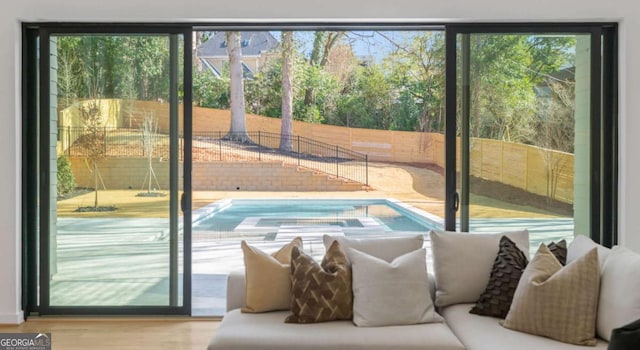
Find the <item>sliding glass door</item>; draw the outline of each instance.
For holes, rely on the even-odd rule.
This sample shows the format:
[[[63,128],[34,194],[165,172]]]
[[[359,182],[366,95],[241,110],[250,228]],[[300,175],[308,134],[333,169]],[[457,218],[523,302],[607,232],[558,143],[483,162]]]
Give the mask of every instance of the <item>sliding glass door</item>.
[[[190,314],[190,224],[188,204],[181,208],[181,195],[189,193],[190,182],[183,177],[190,164],[185,157],[187,147],[185,121],[190,114],[190,93],[183,88],[190,85],[185,62],[190,62],[190,36],[188,31],[158,31],[146,29],[141,33],[126,28],[75,31],[69,28],[41,28],[39,32],[40,74],[39,159],[40,203],[39,209],[39,308],[41,313]]]
[[[610,243],[615,229],[610,216],[614,203],[602,196],[611,189],[612,175],[611,152],[615,131],[611,126],[614,119],[613,101],[605,98],[612,83],[602,72],[613,53],[602,49],[606,29],[599,27],[526,28],[517,26],[487,28],[462,26],[450,28],[447,33],[450,57],[448,83],[452,82],[448,94],[449,121],[455,121],[455,130],[449,130],[455,151],[450,157],[456,164],[455,191],[460,211],[456,226],[462,232],[503,231],[526,228],[531,232],[533,250],[537,243],[563,239],[571,240],[574,234],[583,234],[600,241],[605,231]]]
[[[288,239],[290,226],[323,225],[340,234],[376,232],[412,232],[407,218],[393,219],[385,211],[352,210],[369,225],[317,220],[314,213],[294,207],[295,220],[270,208],[263,215],[250,206],[232,220],[213,216],[234,197],[254,198],[256,191],[267,192],[270,200],[345,198],[357,200],[387,197],[419,209],[422,233],[443,228],[450,231],[477,232],[530,229],[533,244],[584,234],[608,246],[616,243],[617,164],[616,63],[615,24],[462,24],[433,26],[395,25],[351,26],[347,24],[295,26],[294,42],[295,72],[305,72],[293,80],[292,131],[282,128],[282,62],[286,56],[280,43],[290,25],[198,26],[156,24],[134,25],[60,24],[42,23],[23,25],[23,260],[25,314],[192,314],[205,315],[223,313],[225,275],[242,264],[238,240],[249,238],[270,249],[277,239]],[[231,80],[227,33],[236,32],[234,44],[247,51],[236,79],[243,79],[245,95],[234,99],[245,101],[246,138],[237,139],[229,132],[232,119],[241,120],[242,113],[231,113]],[[363,154],[364,177],[350,180],[343,169],[357,168],[341,149]],[[281,136],[296,141],[293,150],[282,149]],[[192,202],[192,157],[196,159],[195,182],[196,196]],[[304,144],[329,145],[327,155]],[[331,216],[335,207],[353,205],[333,202],[327,205]],[[318,255],[319,234],[310,244]],[[196,242],[192,246],[191,225],[196,230]],[[193,134],[197,139],[195,154],[191,152]],[[271,164],[290,160],[292,167]]]

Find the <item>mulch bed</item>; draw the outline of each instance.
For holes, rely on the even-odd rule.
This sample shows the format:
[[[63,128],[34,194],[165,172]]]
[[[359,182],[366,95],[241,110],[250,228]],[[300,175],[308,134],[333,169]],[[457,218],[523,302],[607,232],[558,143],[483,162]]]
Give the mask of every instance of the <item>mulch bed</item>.
[[[551,200],[544,196],[534,194],[512,186],[471,176],[470,180],[471,192],[476,195],[488,197],[508,203],[518,205],[525,205],[545,210],[561,216],[573,216],[573,205],[556,200]],[[416,163],[392,163],[394,164],[411,166],[430,170],[444,176],[444,168],[434,164]]]

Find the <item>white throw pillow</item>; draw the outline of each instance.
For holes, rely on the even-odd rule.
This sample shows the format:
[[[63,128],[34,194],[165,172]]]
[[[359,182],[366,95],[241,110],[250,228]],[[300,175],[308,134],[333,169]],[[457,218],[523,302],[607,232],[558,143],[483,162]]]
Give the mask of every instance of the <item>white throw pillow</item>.
[[[418,235],[394,237],[351,238],[340,236],[323,235],[323,241],[326,249],[328,249],[334,241],[338,241],[350,257],[349,248],[352,248],[381,259],[385,261],[390,262],[396,258],[407,253],[417,250],[423,247],[424,239],[422,235]]]
[[[490,277],[492,268],[499,249],[499,243],[502,236],[506,236],[514,242],[521,251],[529,253],[529,234],[527,230],[492,234],[481,234],[431,231],[430,236],[436,287],[436,294],[435,305],[439,307],[463,303],[475,303],[486,288]]]
[[[442,317],[436,313],[430,296],[427,280],[426,249],[421,249],[408,253],[397,258],[390,263],[349,247],[352,266],[352,282],[354,298],[353,322],[358,326],[379,326],[402,325],[436,322],[443,322]]]
[[[610,249],[596,243],[588,237],[583,235],[575,235],[573,240],[568,247],[567,252],[567,264],[571,262],[584,255],[592,249],[597,247],[598,251],[598,255],[599,263],[601,271],[607,258],[611,251]]]
[[[600,296],[598,309],[597,322],[597,332],[598,336],[609,341],[611,335],[612,329],[620,327],[640,318],[640,255],[624,247],[614,247],[607,259],[601,274]]]

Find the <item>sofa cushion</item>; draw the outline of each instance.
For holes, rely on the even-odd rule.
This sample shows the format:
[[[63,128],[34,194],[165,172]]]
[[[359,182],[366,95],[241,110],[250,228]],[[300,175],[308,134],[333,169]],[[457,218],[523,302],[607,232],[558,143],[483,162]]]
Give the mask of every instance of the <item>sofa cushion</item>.
[[[499,250],[493,265],[487,286],[474,307],[470,312],[475,314],[503,318],[506,316],[510,308],[513,297],[522,273],[526,267],[528,262],[527,256],[508,237],[504,236],[500,239]]]
[[[463,350],[464,348],[458,339],[444,323],[434,323],[414,325],[379,327],[357,327],[350,321],[338,321],[309,324],[292,324],[283,322],[289,313],[285,311],[255,314],[242,313],[237,309],[227,313],[215,333],[208,347],[209,350],[252,350],[256,349],[267,350],[342,350],[346,349],[357,350]]]
[[[620,327],[640,318],[640,255],[624,247],[614,247],[606,261],[601,276],[601,284],[597,323],[597,335],[609,341],[612,329]]]
[[[537,252],[523,273],[514,296],[511,308],[503,324],[507,328],[547,337],[561,341],[578,345],[592,345],[596,343],[595,336],[596,314],[600,281],[600,273],[598,263],[597,251],[595,247],[582,257],[563,267],[545,245],[541,244]]]
[[[341,236],[337,236],[323,235],[323,242],[327,250],[334,241],[338,241],[345,251],[349,254],[349,248],[353,248],[391,263],[397,257],[402,255],[422,248],[424,243],[424,239],[422,235],[415,235],[396,237],[380,237],[358,238],[352,238]]]
[[[296,237],[292,242],[283,246],[282,248],[270,255],[255,247],[251,246],[244,241],[241,242],[241,247],[243,251],[246,275],[245,298],[245,303],[242,309],[243,312],[263,312],[277,310],[286,310],[290,308],[290,290],[291,286],[290,275],[290,266],[291,252],[294,246],[302,248],[302,241],[300,237]]]
[[[606,350],[608,345],[605,341],[599,339],[595,347],[586,347],[560,342],[547,338],[504,328],[500,324],[501,320],[497,318],[487,317],[471,314],[468,312],[474,304],[459,304],[446,307],[441,312],[450,328],[468,350],[547,350]]]
[[[289,323],[312,323],[336,320],[351,320],[353,310],[353,300],[351,270],[346,254],[336,240],[326,252],[321,264],[319,264],[310,256],[297,247],[293,247],[291,262],[291,308],[292,314],[285,320]]]
[[[524,252],[529,252],[529,237],[528,230],[492,234],[478,234],[430,231],[430,235],[433,258],[434,272],[436,283],[436,294],[435,305],[439,307],[460,303],[475,303],[487,286],[493,264],[499,249],[499,242],[502,236],[507,236]]]
[[[238,308],[242,308],[245,303],[245,287],[246,283],[245,278],[245,272],[244,268],[231,271],[227,277],[226,292],[226,312]]]
[[[401,325],[435,322],[441,322],[442,318],[436,314],[429,292],[426,264],[426,252],[424,248],[403,255],[389,263],[383,260],[351,248],[349,252],[351,257],[353,281],[354,308],[353,313],[353,322],[358,326],[378,326]]]
[[[576,235],[573,240],[569,245],[567,251],[567,264],[584,255],[593,248],[597,248],[598,252],[598,258],[601,272],[603,270],[604,264],[611,250],[610,249],[596,243],[588,237],[583,235]]]

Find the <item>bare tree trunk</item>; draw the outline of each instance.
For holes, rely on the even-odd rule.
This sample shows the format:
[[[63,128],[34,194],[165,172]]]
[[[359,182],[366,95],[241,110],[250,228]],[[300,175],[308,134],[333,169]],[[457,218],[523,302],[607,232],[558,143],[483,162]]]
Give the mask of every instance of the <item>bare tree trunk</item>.
[[[97,208],[98,206],[98,172],[97,163],[94,159],[93,163],[94,183],[95,189],[94,204],[94,208]]]
[[[197,31],[193,31],[192,39],[193,47],[192,58],[194,62],[195,70],[197,72],[202,72],[203,68],[203,67],[202,63],[197,54],[200,46],[202,42],[202,33]]]
[[[229,56],[230,72],[230,95],[231,121],[230,130],[226,137],[230,139],[245,142],[249,140],[246,128],[244,92],[243,81],[242,56],[240,37],[240,32],[227,32],[227,51]]]
[[[293,50],[293,33],[290,31],[282,31],[282,96],[281,119],[281,130],[280,149],[283,151],[289,152],[293,151],[293,134],[292,130],[293,110],[293,66],[292,62]]]

